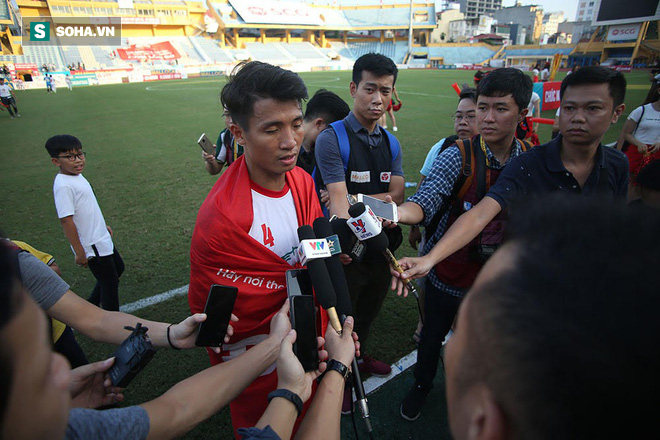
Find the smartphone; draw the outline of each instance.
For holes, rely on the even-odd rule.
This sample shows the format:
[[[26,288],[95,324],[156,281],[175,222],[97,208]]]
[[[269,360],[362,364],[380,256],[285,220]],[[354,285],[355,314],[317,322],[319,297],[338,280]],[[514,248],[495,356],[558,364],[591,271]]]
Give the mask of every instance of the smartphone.
[[[313,295],[313,289],[307,269],[294,269],[286,271],[286,279],[287,291],[289,298],[298,295]]]
[[[208,318],[200,324],[195,344],[201,347],[218,347],[223,343],[229,323],[238,291],[236,287],[215,284],[211,286],[204,311]]]
[[[398,222],[398,210],[396,204],[393,202],[386,202],[382,200],[366,195],[361,194],[357,194],[358,202],[362,202],[366,205],[369,206],[376,216],[389,221]]]
[[[203,133],[198,140],[198,143],[201,148],[207,153],[213,156],[215,152],[215,148],[213,144],[206,134],[207,133]]]
[[[293,351],[302,365],[305,371],[313,371],[318,369],[319,363],[316,328],[316,314],[314,300],[313,296],[302,294],[300,295],[294,295],[290,297],[290,316],[292,328],[296,330],[297,336],[296,340],[293,345]]]

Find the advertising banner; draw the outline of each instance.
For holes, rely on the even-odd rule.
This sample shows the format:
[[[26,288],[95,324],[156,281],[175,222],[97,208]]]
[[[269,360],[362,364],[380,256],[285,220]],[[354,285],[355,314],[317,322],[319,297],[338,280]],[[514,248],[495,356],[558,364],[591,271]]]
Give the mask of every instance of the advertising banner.
[[[615,25],[609,26],[607,37],[607,41],[619,41],[636,40],[639,35],[641,24],[642,23],[630,24]]]
[[[182,58],[177,51],[168,40],[164,42],[141,46],[133,45],[127,48],[120,48],[116,49],[117,54],[122,60],[131,61],[173,60]]]
[[[267,23],[271,24],[308,25],[312,25],[319,26],[324,24],[320,17],[320,14],[312,7],[302,2],[286,1],[270,2],[266,2],[259,0],[230,0],[231,5],[246,23],[255,23],[260,24]]]
[[[149,81],[169,80],[176,79],[181,79],[182,77],[183,76],[179,73],[172,73],[168,74],[159,74],[145,75],[142,80],[146,82]]]
[[[533,84],[533,91],[537,93],[541,99],[541,111],[554,110],[558,108],[560,104],[560,92],[561,82],[539,82]]]

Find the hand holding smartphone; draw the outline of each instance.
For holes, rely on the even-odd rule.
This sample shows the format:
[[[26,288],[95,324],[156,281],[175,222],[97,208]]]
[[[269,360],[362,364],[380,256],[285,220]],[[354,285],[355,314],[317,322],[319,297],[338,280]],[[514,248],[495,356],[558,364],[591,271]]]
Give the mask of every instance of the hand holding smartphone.
[[[296,330],[297,335],[296,340],[293,345],[293,351],[303,367],[304,371],[313,371],[318,369],[319,365],[316,326],[316,313],[314,299],[312,295],[312,286],[306,269],[288,270],[286,276],[287,289],[290,301],[290,316],[292,328]]]
[[[366,205],[370,207],[373,212],[376,216],[389,221],[398,222],[398,210],[396,204],[393,202],[386,202],[382,200],[366,195],[362,194],[357,194],[357,201],[362,202]]]
[[[229,286],[225,286],[215,284],[211,286],[205,307],[204,312],[207,316],[206,320],[200,323],[199,330],[195,343],[196,346],[205,347],[219,347],[224,341],[238,291],[237,287]]]
[[[198,140],[199,145],[207,154],[214,155],[215,151],[215,148],[213,144],[209,138],[206,134],[207,133],[203,133]]]

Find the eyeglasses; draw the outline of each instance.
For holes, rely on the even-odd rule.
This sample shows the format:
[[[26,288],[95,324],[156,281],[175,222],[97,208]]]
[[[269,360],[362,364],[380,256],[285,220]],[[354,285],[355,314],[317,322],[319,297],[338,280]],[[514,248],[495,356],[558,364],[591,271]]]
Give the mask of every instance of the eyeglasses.
[[[456,122],[460,122],[464,119],[467,123],[472,122],[476,119],[476,115],[472,114],[468,114],[470,115],[452,115],[451,119]]]
[[[86,152],[81,152],[75,155],[73,154],[56,157],[59,159],[66,159],[71,162],[73,162],[77,160],[83,160],[86,156]]]

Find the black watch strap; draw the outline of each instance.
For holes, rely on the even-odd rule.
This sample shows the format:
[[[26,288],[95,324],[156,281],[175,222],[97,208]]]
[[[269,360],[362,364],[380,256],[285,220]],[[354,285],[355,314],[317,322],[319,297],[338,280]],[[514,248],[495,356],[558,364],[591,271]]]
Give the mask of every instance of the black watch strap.
[[[350,376],[350,371],[348,367],[339,361],[333,359],[327,360],[327,368],[323,375],[332,370],[336,371],[346,379]]]
[[[290,401],[296,408],[299,416],[301,414],[303,407],[303,403],[300,397],[295,393],[289,390],[285,389],[277,389],[268,394],[267,399],[269,403],[273,398],[279,397],[284,398]]]

